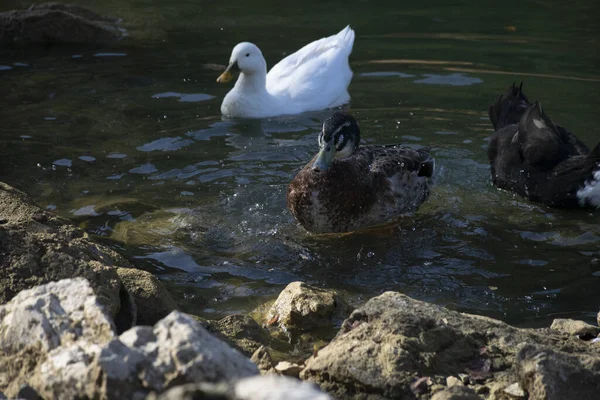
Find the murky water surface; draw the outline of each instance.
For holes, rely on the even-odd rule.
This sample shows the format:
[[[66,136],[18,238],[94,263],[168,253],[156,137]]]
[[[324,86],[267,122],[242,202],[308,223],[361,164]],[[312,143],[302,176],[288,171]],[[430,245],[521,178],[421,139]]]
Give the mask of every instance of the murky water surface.
[[[594,320],[600,300],[600,212],[560,211],[536,205],[491,186],[485,148],[492,129],[486,114],[488,104],[514,81],[524,80],[527,96],[541,101],[550,117],[577,133],[590,146],[599,140],[600,74],[598,11],[593,2],[581,1],[557,4],[534,1],[506,2],[487,6],[479,1],[464,1],[461,6],[390,1],[385,4],[307,1],[274,8],[271,3],[232,0],[225,2],[123,0],[102,2],[77,1],[100,12],[121,17],[130,36],[107,48],[58,48],[0,51],[0,123],[2,146],[1,179],[32,194],[41,205],[71,219],[125,254],[139,267],[152,271],[167,282],[185,309],[211,318],[250,310],[275,295],[288,283],[297,279],[342,290],[362,300],[390,289],[457,309],[497,317],[518,325],[540,325],[557,316]],[[261,120],[223,120],[218,108],[229,87],[214,82],[236,42],[250,40],[259,45],[270,65],[312,40],[337,32],[350,22],[358,34],[350,63],[355,73],[351,88],[351,110],[360,122],[364,142],[433,146],[437,164],[437,182],[429,202],[414,216],[384,229],[347,235],[311,236],[295,223],[284,206],[288,182],[317,150],[316,137],[325,112]],[[4,10],[28,3],[10,0],[1,3]]]

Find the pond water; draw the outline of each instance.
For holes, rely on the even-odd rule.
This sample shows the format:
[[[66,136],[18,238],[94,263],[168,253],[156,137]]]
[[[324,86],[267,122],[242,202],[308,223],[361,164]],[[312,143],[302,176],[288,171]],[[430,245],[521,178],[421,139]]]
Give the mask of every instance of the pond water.
[[[230,0],[226,2],[117,0],[104,2],[76,1],[101,13],[121,17],[129,36],[107,48],[56,47],[24,50],[0,50],[0,179],[31,194],[41,205],[71,219],[124,254],[138,267],[154,272],[167,283],[184,309],[210,318],[251,310],[276,295],[289,282],[298,280],[341,290],[360,301],[390,289],[463,311],[492,316],[522,326],[539,326],[558,316],[594,320],[600,300],[600,212],[553,210],[492,187],[485,149],[492,130],[486,114],[489,103],[514,81],[525,81],[524,90],[531,100],[539,99],[552,119],[570,129],[591,147],[599,141],[600,67],[598,11],[592,2],[507,1],[488,6],[473,0],[452,7],[443,2],[374,2],[306,1],[275,8],[271,3]],[[429,201],[413,216],[385,229],[345,235],[311,236],[296,224],[285,208],[285,192],[292,177],[317,151],[317,132],[329,111],[261,120],[224,120],[218,107],[231,86],[215,83],[236,42],[252,41],[261,47],[269,66],[308,42],[337,32],[350,23],[357,33],[352,59],[351,110],[359,122],[365,143],[399,143],[432,146],[437,163],[437,181]],[[2,11],[30,4],[24,1],[2,1]]]

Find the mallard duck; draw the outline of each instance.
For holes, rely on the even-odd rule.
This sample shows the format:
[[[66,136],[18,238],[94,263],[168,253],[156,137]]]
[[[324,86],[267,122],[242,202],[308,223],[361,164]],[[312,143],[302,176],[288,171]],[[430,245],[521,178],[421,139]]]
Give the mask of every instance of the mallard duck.
[[[289,186],[287,194],[287,206],[294,218],[307,230],[314,233],[349,232],[364,227],[382,224],[398,216],[415,211],[428,198],[435,162],[426,148],[414,149],[397,145],[379,145],[359,146],[360,138],[359,126],[351,115],[337,111],[325,121],[318,137],[319,152],[295,177]]]
[[[489,143],[488,156],[491,166],[492,180],[495,186],[515,192],[524,197],[550,206],[563,208],[600,207],[600,142],[592,151],[573,134],[563,127],[553,123],[543,110],[539,102],[529,103],[522,89],[522,84],[518,88],[513,84],[504,95],[500,95],[495,103],[489,107],[489,116],[495,131]]]
[[[321,110],[342,105],[351,100],[347,89],[353,76],[347,59],[352,50],[355,32],[348,26],[337,34],[312,42],[282,60],[267,73],[267,65],[260,49],[254,44],[245,41],[234,46],[227,69],[218,77],[217,82],[222,83],[230,82],[239,72],[239,77],[234,87],[225,97],[221,106],[221,112],[226,116],[249,118],[259,118]]]

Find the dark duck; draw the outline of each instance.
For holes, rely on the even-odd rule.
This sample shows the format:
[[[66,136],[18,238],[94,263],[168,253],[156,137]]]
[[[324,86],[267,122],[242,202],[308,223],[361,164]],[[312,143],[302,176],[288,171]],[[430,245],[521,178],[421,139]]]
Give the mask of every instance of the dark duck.
[[[306,230],[315,233],[349,232],[365,227],[383,224],[399,216],[415,211],[428,197],[435,163],[427,149],[414,149],[397,145],[378,145],[360,146],[360,131],[356,120],[349,114],[336,112],[325,121],[318,137],[319,152],[296,176],[289,186],[287,196],[287,206],[293,216]]]
[[[495,131],[490,140],[488,152],[493,184],[500,188],[512,191],[533,201],[560,208],[600,207],[600,142],[592,151],[573,134],[563,127],[553,123],[543,110],[539,102],[531,104],[523,92],[522,85],[517,87],[513,84],[504,95],[500,95],[495,103],[489,107],[489,116]]]

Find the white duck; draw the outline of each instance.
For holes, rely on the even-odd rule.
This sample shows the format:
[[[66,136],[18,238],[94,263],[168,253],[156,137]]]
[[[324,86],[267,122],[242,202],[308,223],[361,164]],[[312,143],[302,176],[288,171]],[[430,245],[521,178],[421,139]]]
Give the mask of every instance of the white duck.
[[[352,50],[355,32],[348,26],[337,34],[312,42],[282,60],[267,73],[267,65],[260,49],[254,44],[245,41],[234,46],[227,69],[216,81],[222,83],[230,82],[238,72],[239,77],[234,87],[225,97],[221,106],[221,112],[228,116],[250,118],[261,118],[287,114],[294,114],[325,109],[343,105],[351,99],[347,90],[353,74],[348,63],[348,58]]]

